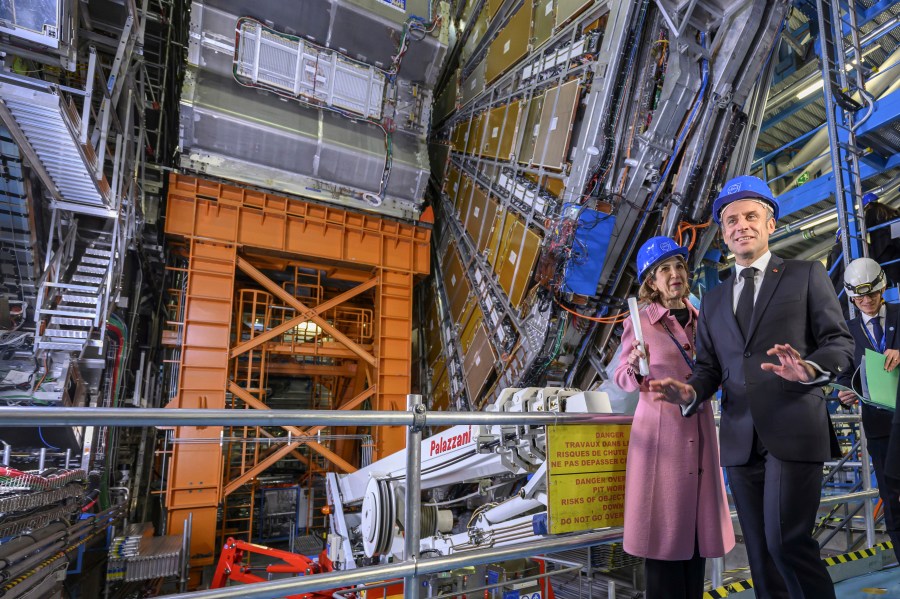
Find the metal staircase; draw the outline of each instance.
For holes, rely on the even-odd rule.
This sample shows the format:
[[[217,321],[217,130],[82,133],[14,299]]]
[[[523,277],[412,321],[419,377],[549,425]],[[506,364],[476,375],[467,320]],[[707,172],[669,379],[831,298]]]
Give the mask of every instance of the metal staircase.
[[[56,350],[80,352],[87,346],[102,348],[108,302],[111,273],[114,260],[113,240],[111,234],[101,235],[82,249],[73,269],[62,271],[61,264],[49,270],[50,278],[42,283],[39,287],[35,318],[38,323],[44,322],[45,326],[35,338],[35,345],[37,350]],[[62,260],[68,248],[64,243],[53,260]]]

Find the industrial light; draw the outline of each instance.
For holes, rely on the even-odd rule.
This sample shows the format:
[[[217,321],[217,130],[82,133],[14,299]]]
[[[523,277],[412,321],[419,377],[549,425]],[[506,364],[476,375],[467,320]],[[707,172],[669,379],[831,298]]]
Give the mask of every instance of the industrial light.
[[[804,224],[800,228],[801,231],[804,231],[825,223],[836,218],[836,213],[827,214],[812,221]]]
[[[822,79],[819,79],[797,93],[796,98],[798,99],[802,99],[810,95],[816,91],[822,88],[824,83]]]

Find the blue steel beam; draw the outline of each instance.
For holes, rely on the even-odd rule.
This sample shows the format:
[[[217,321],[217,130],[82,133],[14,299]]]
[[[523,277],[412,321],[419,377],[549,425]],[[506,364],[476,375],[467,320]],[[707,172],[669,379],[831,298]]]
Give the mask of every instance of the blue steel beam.
[[[779,213],[783,217],[833,197],[835,185],[834,180],[834,173],[830,172],[782,194],[777,197],[779,205]],[[891,170],[900,167],[900,152],[887,158],[880,168],[864,163],[860,163],[860,174],[862,181]]]
[[[880,98],[875,102],[875,106],[871,117],[857,129],[857,137],[861,137],[866,135],[881,128],[892,124],[900,119],[900,88]],[[865,108],[857,112],[857,117],[862,117],[865,113]]]

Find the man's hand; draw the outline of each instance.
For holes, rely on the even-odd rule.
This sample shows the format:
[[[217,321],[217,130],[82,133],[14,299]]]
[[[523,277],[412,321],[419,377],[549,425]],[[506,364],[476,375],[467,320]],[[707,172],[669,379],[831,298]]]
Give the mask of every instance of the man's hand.
[[[851,406],[857,402],[858,400],[857,394],[851,391],[842,390],[838,392],[838,398],[841,403],[845,406]]]
[[[884,352],[885,358],[885,370],[888,372],[892,372],[900,363],[900,350],[894,349],[889,349]]]
[[[653,399],[660,401],[665,401],[680,405],[689,405],[694,399],[696,394],[691,386],[681,381],[670,377],[659,380],[653,380],[649,382],[649,390],[658,394]]]
[[[767,355],[778,357],[780,364],[764,363],[760,365],[762,369],[773,373],[788,381],[806,383],[816,378],[816,371],[812,366],[802,359],[799,353],[788,344],[781,345],[777,343],[773,348],[767,351]]]

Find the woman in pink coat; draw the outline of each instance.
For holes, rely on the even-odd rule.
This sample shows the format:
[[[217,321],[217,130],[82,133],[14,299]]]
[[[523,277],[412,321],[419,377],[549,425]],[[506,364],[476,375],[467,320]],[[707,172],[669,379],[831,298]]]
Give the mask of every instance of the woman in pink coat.
[[[637,343],[630,320],[626,322],[622,338],[623,352],[614,376],[616,384],[626,391],[640,390],[640,398],[634,418],[627,458],[624,539],[624,548],[629,554],[645,558],[646,599],[700,599],[703,593],[706,558],[722,557],[736,544],[719,461],[717,437],[713,414],[708,404],[694,416],[684,418],[678,405],[652,399],[647,380],[667,377],[690,378],[693,366],[697,311],[687,300],[689,289],[686,262],[688,251],[666,237],[653,237],[643,245],[638,254],[639,298],[643,306],[639,313],[645,347]],[[649,376],[639,375],[639,359],[645,356],[649,359]]]

